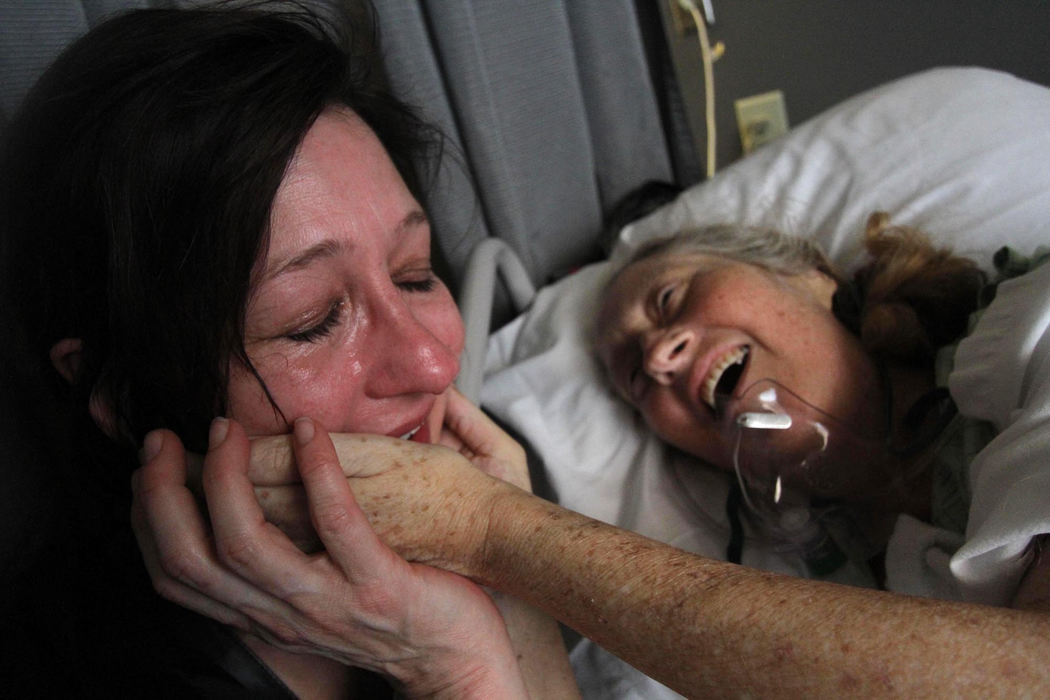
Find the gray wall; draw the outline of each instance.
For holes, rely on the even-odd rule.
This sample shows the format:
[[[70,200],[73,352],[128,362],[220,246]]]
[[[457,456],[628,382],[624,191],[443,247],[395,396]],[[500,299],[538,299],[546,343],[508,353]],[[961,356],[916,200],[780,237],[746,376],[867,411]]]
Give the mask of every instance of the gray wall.
[[[719,169],[741,156],[741,148],[732,104],[735,99],[776,89],[783,90],[790,124],[795,125],[854,94],[887,81],[926,68],[944,65],[977,65],[999,69],[1050,86],[1050,0],[768,0],[713,0],[716,23],[708,29],[712,44],[720,40],[726,45],[725,55],[714,64]],[[686,37],[670,36],[673,57],[688,106],[699,153],[706,153],[704,137],[703,78],[695,32]],[[661,3],[666,21],[666,0],[649,0]]]

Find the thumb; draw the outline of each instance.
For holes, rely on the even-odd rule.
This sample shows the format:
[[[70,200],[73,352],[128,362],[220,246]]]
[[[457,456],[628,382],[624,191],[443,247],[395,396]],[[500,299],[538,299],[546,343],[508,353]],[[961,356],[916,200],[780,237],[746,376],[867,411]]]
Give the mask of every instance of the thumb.
[[[531,490],[525,451],[522,447],[481,410],[454,389],[449,395],[446,408],[445,429],[442,434],[442,444],[457,449],[477,467],[491,475],[514,484],[526,490]]]
[[[457,390],[452,387],[448,393],[445,419],[441,437],[439,443],[456,450],[470,458],[477,456],[491,456],[495,448],[494,442],[498,435],[506,437],[494,422]]]

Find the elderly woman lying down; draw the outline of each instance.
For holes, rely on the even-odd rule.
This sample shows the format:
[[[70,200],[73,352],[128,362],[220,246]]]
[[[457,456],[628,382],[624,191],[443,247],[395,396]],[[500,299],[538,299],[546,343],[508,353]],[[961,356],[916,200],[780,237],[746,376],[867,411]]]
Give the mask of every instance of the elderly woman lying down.
[[[667,442],[724,470],[735,472],[752,515],[777,539],[793,543],[813,556],[834,558],[835,549],[865,560],[882,555],[898,514],[911,516],[899,530],[906,532],[917,519],[961,537],[966,528],[971,498],[967,467],[998,432],[972,383],[989,381],[975,360],[996,353],[979,334],[956,351],[974,313],[996,290],[971,261],[932,247],[918,231],[889,227],[886,215],[874,214],[864,240],[872,260],[845,282],[811,242],[759,228],[713,227],[654,242],[641,250],[610,285],[600,320],[599,353],[619,394],[638,409],[648,425]],[[1032,263],[1004,250],[1000,264],[1010,276],[1025,272]],[[1012,592],[999,581],[999,591],[984,590],[983,597],[1004,603]],[[894,568],[903,562],[891,557],[890,586],[911,574]],[[1033,555],[1010,560],[1014,582]],[[828,560],[811,562],[824,568],[835,564]]]
[[[297,465],[305,481],[325,481],[332,511],[356,512],[355,496],[381,536],[406,557],[446,568],[531,601],[645,672],[689,697],[715,693],[912,695],[947,694],[1014,695],[1050,684],[1046,656],[1050,648],[1050,566],[1038,551],[1050,523],[1046,494],[1048,439],[1044,406],[1050,403],[1050,366],[1044,364],[1050,267],[1043,266],[998,285],[996,297],[967,336],[967,318],[978,306],[984,279],[974,266],[875,216],[867,237],[872,262],[846,283],[831,270],[818,250],[768,231],[718,228],[685,235],[645,250],[613,279],[602,311],[598,347],[615,383],[662,436],[720,468],[737,472],[755,517],[777,534],[792,535],[831,523],[832,540],[850,555],[877,556],[896,513],[899,527],[959,527],[953,517],[967,510],[942,495],[973,499],[966,542],[960,534],[950,569],[963,596],[983,603],[937,600],[777,575],[687,553],[566,510],[482,474],[461,456],[439,447],[340,437],[338,454],[355,493],[344,487],[332,446]],[[204,469],[258,485],[272,516],[291,529],[295,508],[277,503],[294,490],[287,438],[255,442],[250,464],[243,436],[240,449],[209,454]],[[492,471],[523,459],[520,448],[459,397],[452,397],[447,422],[466,441],[460,451]],[[935,349],[960,340],[947,394],[937,389]],[[145,464],[146,474],[158,473],[181,455],[168,449]],[[957,481],[961,446],[971,448],[974,479]],[[236,609],[236,597],[218,586],[208,596]],[[260,514],[246,488],[242,507]]]

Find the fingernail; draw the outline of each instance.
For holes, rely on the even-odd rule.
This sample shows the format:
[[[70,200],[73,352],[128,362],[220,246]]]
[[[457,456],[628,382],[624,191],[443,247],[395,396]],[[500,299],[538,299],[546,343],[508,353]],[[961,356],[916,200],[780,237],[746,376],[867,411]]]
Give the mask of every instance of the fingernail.
[[[300,417],[295,420],[293,428],[294,435],[296,440],[299,445],[304,446],[308,444],[313,438],[315,433],[315,427],[313,421],[307,417]]]
[[[214,449],[221,445],[227,434],[229,425],[228,420],[222,417],[217,417],[212,421],[209,433],[209,449]]]
[[[163,435],[158,431],[152,431],[145,436],[141,449],[139,451],[139,458],[140,464],[145,464],[153,459],[159,452],[163,443]]]

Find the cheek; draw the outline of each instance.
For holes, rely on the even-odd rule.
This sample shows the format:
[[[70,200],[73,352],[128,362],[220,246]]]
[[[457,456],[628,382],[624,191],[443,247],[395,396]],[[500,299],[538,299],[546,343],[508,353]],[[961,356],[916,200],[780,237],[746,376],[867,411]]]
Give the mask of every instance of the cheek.
[[[241,423],[249,435],[259,435],[278,434],[286,432],[286,427],[279,414],[274,409],[256,378],[237,361],[231,364],[227,398],[226,417],[234,419]]]
[[[731,470],[732,466],[730,451],[731,436],[723,435],[723,426],[707,416],[697,416],[685,406],[666,394],[650,399],[640,410],[642,416],[650,430],[663,441],[720,469]]]
[[[859,340],[840,327],[829,329],[822,347],[813,353],[823,352],[824,356],[822,367],[827,369],[815,374],[814,380],[820,385],[814,390],[820,394],[820,405],[827,412],[841,420],[852,420],[856,417],[865,415],[879,405],[880,386],[876,366],[860,344]]]
[[[330,430],[345,429],[348,421],[352,427],[359,419],[351,409],[367,407],[361,396],[361,374],[363,369],[352,353],[320,349],[307,357],[286,356],[279,353],[270,353],[252,359],[255,367],[281,412],[276,411],[256,377],[242,367],[231,368],[231,378],[228,396],[228,416],[241,422],[250,435],[282,434],[289,430],[281,415],[289,421],[308,414]]]

